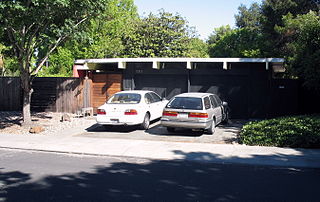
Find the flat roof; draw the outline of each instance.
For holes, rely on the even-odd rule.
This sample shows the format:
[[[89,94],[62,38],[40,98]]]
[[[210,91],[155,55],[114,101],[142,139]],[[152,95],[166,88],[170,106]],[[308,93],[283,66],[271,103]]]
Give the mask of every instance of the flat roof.
[[[96,63],[109,63],[128,62],[243,62],[250,63],[263,62],[272,62],[283,63],[285,59],[281,58],[106,58],[102,59],[81,59],[75,60],[75,64]]]
[[[186,69],[192,69],[192,64],[201,63],[223,63],[223,69],[227,69],[227,63],[266,63],[266,69],[268,69],[269,63],[283,63],[285,59],[281,58],[105,58],[103,59],[81,59],[75,60],[74,64],[74,68],[78,70],[95,70],[95,64],[101,64],[116,63],[119,69],[125,69],[127,63],[152,63],[152,68],[156,69],[160,69],[160,63],[169,63],[173,62],[186,63]]]

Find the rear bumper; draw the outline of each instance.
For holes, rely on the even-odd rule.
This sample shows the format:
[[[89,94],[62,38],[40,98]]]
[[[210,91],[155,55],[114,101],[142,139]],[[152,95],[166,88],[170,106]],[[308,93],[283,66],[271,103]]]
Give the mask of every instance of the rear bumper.
[[[161,125],[166,127],[181,128],[199,129],[208,129],[211,125],[211,121],[209,120],[205,122],[199,122],[181,121],[174,121],[166,119],[161,119],[160,123]]]
[[[132,116],[124,117],[126,118],[120,117],[109,117],[105,116],[101,115],[103,116],[97,116],[96,121],[98,124],[103,125],[136,125],[141,124],[143,120],[140,120],[140,117]]]

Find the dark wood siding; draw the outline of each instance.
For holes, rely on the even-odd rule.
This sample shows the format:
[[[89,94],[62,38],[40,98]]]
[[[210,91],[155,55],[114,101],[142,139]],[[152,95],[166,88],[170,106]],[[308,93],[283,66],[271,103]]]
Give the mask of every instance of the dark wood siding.
[[[94,112],[100,106],[105,103],[107,99],[117,92],[121,91],[122,75],[123,74],[93,74],[92,77],[92,96],[91,94],[92,105],[94,109]]]

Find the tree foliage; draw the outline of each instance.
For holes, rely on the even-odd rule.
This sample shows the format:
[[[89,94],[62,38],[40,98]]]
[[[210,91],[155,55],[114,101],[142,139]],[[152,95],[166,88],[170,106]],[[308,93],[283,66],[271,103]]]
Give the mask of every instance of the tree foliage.
[[[24,92],[23,107],[23,116],[25,124],[31,124],[30,111],[30,105],[32,90],[31,85],[33,75],[36,75],[50,55],[59,45],[61,42],[77,33],[79,36],[82,33],[80,27],[82,25],[91,18],[97,15],[106,8],[108,0],[61,0],[57,1],[45,0],[8,0],[0,2],[0,26],[4,31],[4,38],[7,38],[18,61],[21,78],[21,85]],[[36,51],[39,52],[37,65],[34,65],[32,60]]]
[[[238,9],[238,14],[235,15],[236,25],[238,28],[242,28],[259,29],[260,25],[260,21],[262,16],[260,5],[257,3],[253,3],[248,9],[245,5],[241,4]]]
[[[208,44],[206,43],[202,40],[198,38],[191,38],[189,52],[187,56],[190,57],[201,58],[205,58],[209,57],[208,50]]]
[[[82,34],[74,36],[73,38],[63,43],[60,48],[53,52],[49,58],[49,68],[41,72],[39,76],[72,76],[72,64],[75,59],[94,58],[120,57],[124,54],[123,51],[124,48],[122,39],[126,33],[126,30],[131,26],[130,21],[134,19],[138,18],[136,7],[133,3],[133,0],[109,0],[107,8],[98,16],[96,16],[87,23],[85,27],[82,27]]]
[[[151,13],[146,17],[132,22],[133,25],[126,35],[123,40],[125,49],[124,48],[125,57],[187,57],[190,52],[190,47],[189,45],[194,34],[193,30],[188,27],[186,20],[179,15],[174,15],[171,13],[166,12],[162,10],[156,15]]]
[[[219,36],[214,38],[219,38],[219,40],[209,40],[209,53],[210,57],[261,57],[262,53],[261,54],[261,49],[263,41],[262,35],[254,30],[246,28],[242,28],[240,29],[236,29],[229,31],[229,30],[223,34],[219,34]],[[211,41],[216,41],[212,44]]]
[[[295,17],[290,13],[283,17],[284,26],[280,27],[279,25],[276,29],[278,32],[286,37],[286,42],[285,44],[287,52],[286,53],[286,57],[290,65],[291,73],[303,79],[306,86],[310,88],[314,88],[320,90],[320,23],[320,17],[316,12],[310,11],[309,13],[302,15],[298,15]]]
[[[225,25],[227,26],[223,26],[216,28],[215,27],[213,32],[209,37],[207,42],[210,46],[210,44],[214,44],[221,40],[224,36],[232,32],[234,30],[229,26],[231,25]]]
[[[262,16],[261,21],[261,31],[265,37],[265,44],[267,55],[270,57],[284,57],[285,50],[283,49],[285,48],[284,44],[283,35],[282,35],[274,29],[277,26],[283,26],[284,24],[283,20],[283,16],[290,13],[294,16],[301,14],[305,14],[312,10],[317,10],[319,9],[316,5],[314,1],[308,0],[283,0],[279,1],[271,0],[265,0],[262,2],[261,9]]]

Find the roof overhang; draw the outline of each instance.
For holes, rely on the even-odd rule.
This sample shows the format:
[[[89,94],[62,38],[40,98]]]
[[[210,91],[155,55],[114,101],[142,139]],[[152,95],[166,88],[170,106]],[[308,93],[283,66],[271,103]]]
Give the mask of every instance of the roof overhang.
[[[164,63],[177,62],[186,63],[186,68],[191,70],[191,63],[223,63],[223,68],[226,69],[227,67],[227,63],[266,63],[266,69],[268,69],[269,63],[283,63],[285,59],[281,58],[107,58],[103,59],[81,59],[75,61],[75,65],[78,70],[90,70],[94,68],[90,68],[91,64],[100,64],[117,63],[119,69],[125,69],[127,63],[152,63],[152,67],[156,69],[160,69],[160,63]]]

